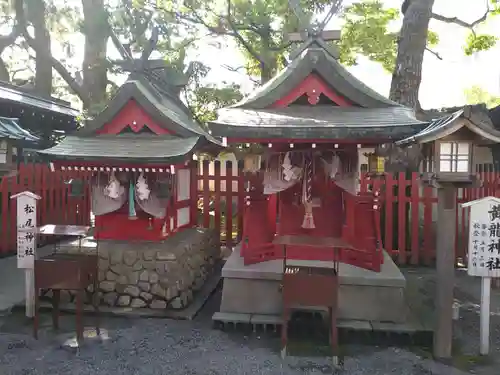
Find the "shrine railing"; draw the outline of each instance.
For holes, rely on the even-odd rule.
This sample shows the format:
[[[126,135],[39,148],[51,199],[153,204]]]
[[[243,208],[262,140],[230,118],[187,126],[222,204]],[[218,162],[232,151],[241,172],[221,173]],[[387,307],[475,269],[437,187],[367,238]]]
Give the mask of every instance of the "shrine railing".
[[[89,195],[87,190],[80,196],[70,196],[70,185],[66,183],[73,178],[81,178],[85,180],[91,177],[88,172],[80,171],[51,171],[47,164],[34,162],[20,162],[17,176],[0,179],[0,256],[13,254],[17,246],[16,214],[17,210],[15,200],[10,199],[11,196],[27,190],[39,195],[42,199],[38,202],[37,219],[38,225],[51,224],[61,224],[90,225],[91,218]],[[38,242],[38,246],[44,246],[48,241],[58,240],[58,238],[52,238],[43,235]]]
[[[342,192],[343,208],[343,216],[342,239],[357,249],[356,251],[346,249],[342,249],[341,254],[341,261],[359,267],[376,271],[380,271],[383,260],[382,242],[380,228],[380,209],[378,199],[378,192],[374,193],[363,193],[359,195],[354,194],[344,189],[340,188]]]
[[[376,178],[361,175],[360,182],[361,193],[370,193],[374,190],[379,190],[381,194],[380,226],[383,248],[401,265],[432,265],[435,258],[435,232],[437,216],[437,193],[433,188],[422,186],[418,174],[408,175],[402,173],[394,175],[390,174]],[[0,183],[0,256],[14,253],[16,248],[16,233],[15,222],[16,208],[9,196],[25,190],[30,190],[43,197],[38,211],[40,223],[86,224],[90,222],[90,204],[88,191],[81,197],[69,197],[69,186],[63,182],[76,177],[75,173],[84,175],[86,172],[51,171],[46,164],[27,162],[20,165],[18,176],[3,179]],[[198,174],[198,225],[218,230],[222,242],[231,248],[241,241],[243,228],[243,208],[245,204],[245,186],[248,176],[241,172],[241,165],[229,162],[206,162],[200,162]],[[484,183],[480,188],[458,189],[457,202],[461,203],[488,196],[500,197],[500,172],[481,170],[478,174]],[[458,208],[456,218],[457,235],[456,240],[456,254],[458,263],[463,262],[468,238],[468,209]]]

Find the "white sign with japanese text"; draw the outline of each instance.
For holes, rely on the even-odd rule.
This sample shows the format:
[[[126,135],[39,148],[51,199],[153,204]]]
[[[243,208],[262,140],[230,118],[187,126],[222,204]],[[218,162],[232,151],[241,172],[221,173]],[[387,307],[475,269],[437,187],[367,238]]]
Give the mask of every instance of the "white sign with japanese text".
[[[493,197],[488,197],[476,201],[465,204],[462,207],[470,206],[469,229],[468,258],[468,274],[472,276],[489,277],[500,277],[500,200]]]
[[[25,192],[14,195],[10,198],[17,199],[17,264],[18,268],[33,269],[37,245],[36,246],[37,228],[37,200],[41,198],[31,192]]]
[[[492,196],[462,204],[462,207],[470,207],[469,228],[468,259],[468,274],[472,276],[477,276],[481,277],[480,332],[480,354],[485,355],[489,354],[490,338],[490,305],[491,277],[500,277],[500,199]]]

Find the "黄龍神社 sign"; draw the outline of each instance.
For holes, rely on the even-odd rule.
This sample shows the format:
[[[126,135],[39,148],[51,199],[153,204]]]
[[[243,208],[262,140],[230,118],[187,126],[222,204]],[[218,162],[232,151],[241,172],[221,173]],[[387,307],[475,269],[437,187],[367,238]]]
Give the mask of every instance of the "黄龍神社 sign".
[[[468,274],[472,276],[487,277],[500,277],[500,199],[492,197],[487,197],[482,199],[466,203],[461,207],[470,207],[469,228],[468,259]]]

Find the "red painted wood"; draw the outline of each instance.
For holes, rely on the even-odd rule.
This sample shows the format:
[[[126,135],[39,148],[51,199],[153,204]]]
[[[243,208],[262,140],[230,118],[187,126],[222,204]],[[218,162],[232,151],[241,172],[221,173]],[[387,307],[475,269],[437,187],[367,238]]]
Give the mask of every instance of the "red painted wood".
[[[215,209],[214,216],[214,226],[215,230],[219,232],[219,236],[222,230],[221,223],[221,181],[222,183],[221,174],[221,165],[220,161],[215,161],[214,164],[214,211]]]
[[[393,174],[387,173],[385,176],[385,194],[384,198],[385,202],[385,224],[384,222],[385,230],[385,249],[391,256],[395,253],[394,244],[394,237],[393,233],[394,225],[393,219],[394,207],[394,187],[396,182],[393,177]]]
[[[190,218],[190,226],[198,226],[198,164],[194,161],[189,162],[190,174],[190,198],[191,202],[190,203],[191,207]]]
[[[233,180],[232,176],[233,174],[233,166],[231,161],[226,161],[225,166],[225,216],[226,220],[225,224],[226,240],[226,245],[228,248],[232,248],[234,244],[233,243],[232,233],[233,231],[233,209],[232,211],[233,203],[233,196],[232,192]]]
[[[12,249],[10,246],[10,239],[8,234],[10,230],[9,219],[8,221],[9,213],[9,200],[10,196],[9,192],[10,188],[10,182],[11,178],[2,178],[0,181],[0,207],[1,211],[0,224],[0,254],[5,253]]]
[[[241,171],[243,171],[243,161],[238,161],[238,178],[237,191],[238,227],[238,236],[237,240],[242,242],[243,234],[243,221],[245,205],[245,197],[244,193],[245,183],[245,174]]]
[[[162,229],[165,219],[153,219],[151,223],[153,228],[150,228],[150,215],[139,210],[137,212],[137,217],[134,221],[129,219],[127,210],[96,216],[95,218],[96,230],[95,237],[99,239],[118,240],[135,240],[156,241],[160,241],[165,238],[162,233]]]
[[[420,255],[419,246],[420,248],[419,240],[420,236],[419,229],[420,225],[419,221],[420,195],[420,183],[419,179],[420,177],[418,173],[412,173],[411,180],[411,195],[410,199],[411,221],[411,265],[419,265]]]
[[[404,172],[400,172],[398,176],[398,195],[397,199],[398,205],[398,257],[400,264],[406,264],[406,260],[407,256],[406,251],[406,211],[406,191],[407,181]]]
[[[16,251],[17,243],[17,200],[10,199],[10,211],[8,216],[6,216],[10,218],[8,237],[9,235],[9,250]],[[22,187],[18,182],[23,180],[25,171],[24,170],[24,165],[22,162],[19,167],[18,174],[17,176],[10,178],[10,197],[22,191]]]
[[[153,120],[139,104],[134,99],[130,99],[124,107],[122,107],[112,120],[96,131],[96,134],[107,134],[116,135],[123,131],[126,127],[130,126],[131,130],[136,133],[140,132],[145,127],[149,128],[155,135],[174,134],[170,131],[165,129]]]
[[[210,165],[208,160],[204,160],[202,164],[203,198],[203,228],[210,228],[210,188],[209,169],[209,165]]]
[[[318,75],[314,73],[312,73],[307,77],[296,87],[285,96],[281,98],[272,105],[273,108],[281,108],[286,107],[293,103],[303,95],[307,95],[309,104],[314,105],[318,103],[320,95],[323,94],[338,106],[346,107],[354,105],[349,100],[339,94],[333,89]]]

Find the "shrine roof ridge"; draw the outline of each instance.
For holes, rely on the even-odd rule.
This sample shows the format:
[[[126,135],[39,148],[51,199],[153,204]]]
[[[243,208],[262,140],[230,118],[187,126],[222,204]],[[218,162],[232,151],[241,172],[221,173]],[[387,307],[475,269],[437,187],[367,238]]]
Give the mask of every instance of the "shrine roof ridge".
[[[96,131],[103,127],[109,121],[131,100],[135,100],[151,117],[156,122],[167,130],[174,133],[180,137],[185,138],[200,136],[204,137],[211,142],[220,145],[220,142],[214,138],[207,132],[189,115],[189,111],[185,108],[180,99],[176,100],[173,96],[159,90],[154,84],[144,77],[140,78],[136,75],[135,78],[127,80],[120,88],[115,96],[101,113],[93,119],[88,121],[86,126],[76,132],[75,134],[83,137],[94,136]]]
[[[464,126],[474,133],[492,142],[500,143],[500,130],[495,129],[488,112],[483,105],[468,105],[449,115],[443,116],[432,121],[429,124],[425,129],[409,137],[403,139],[396,142],[397,146],[405,146],[416,143],[425,143],[437,140],[454,133]]]
[[[322,79],[340,94],[361,107],[369,108],[399,106],[399,104],[385,97],[367,86],[354,76],[346,69],[323,47],[314,45],[307,48],[285,68],[264,85],[256,89],[253,93],[230,107],[233,108],[247,108],[260,109],[267,108],[286,95],[297,86],[309,75],[313,73],[320,75]]]

